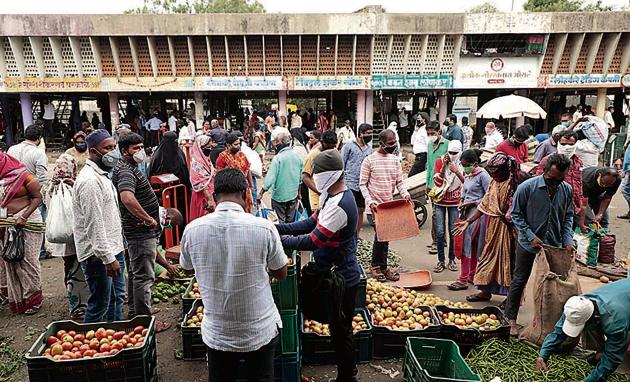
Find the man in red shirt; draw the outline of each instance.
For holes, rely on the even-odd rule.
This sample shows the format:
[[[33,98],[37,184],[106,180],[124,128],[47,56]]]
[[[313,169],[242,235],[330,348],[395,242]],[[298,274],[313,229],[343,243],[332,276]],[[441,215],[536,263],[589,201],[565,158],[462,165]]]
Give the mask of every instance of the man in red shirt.
[[[496,152],[502,152],[515,158],[518,164],[520,164],[528,161],[528,147],[524,144],[529,136],[527,128],[522,126],[514,130],[512,136],[501,143],[496,147]]]

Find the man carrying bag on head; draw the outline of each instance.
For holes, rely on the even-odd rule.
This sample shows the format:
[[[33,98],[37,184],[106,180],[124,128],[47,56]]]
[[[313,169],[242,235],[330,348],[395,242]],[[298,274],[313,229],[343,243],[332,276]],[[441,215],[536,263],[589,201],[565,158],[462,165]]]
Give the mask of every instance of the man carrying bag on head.
[[[356,256],[357,243],[356,235],[358,212],[352,191],[345,186],[343,178],[343,163],[339,153],[335,150],[326,150],[317,156],[313,163],[313,178],[317,189],[320,194],[320,207],[310,218],[293,223],[275,225],[281,235],[296,235],[281,237],[284,249],[291,249],[313,251],[314,262],[304,268],[300,282],[300,303],[306,317],[310,319],[308,312],[325,312],[321,316],[328,321],[336,354],[337,372],[336,382],[356,382],[356,370],[352,332],[352,320],[354,315],[355,301],[360,272]]]

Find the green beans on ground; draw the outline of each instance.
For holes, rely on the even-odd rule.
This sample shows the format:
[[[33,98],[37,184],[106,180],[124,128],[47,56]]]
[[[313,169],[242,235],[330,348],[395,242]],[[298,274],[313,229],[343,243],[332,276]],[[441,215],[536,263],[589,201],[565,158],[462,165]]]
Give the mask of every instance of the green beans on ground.
[[[357,258],[360,263],[367,272],[371,269],[372,250],[373,242],[365,240],[357,240]],[[401,259],[395,250],[389,249],[388,256],[388,265],[391,267],[399,267]]]
[[[476,347],[468,356],[466,360],[473,371],[481,377],[482,381],[489,381],[496,376],[500,377],[502,382],[561,382],[569,380],[583,380],[591,371],[594,367],[584,360],[578,359],[572,356],[564,355],[553,355],[548,362],[549,372],[539,372],[535,370],[535,362],[538,356],[538,352],[535,348],[517,340],[504,341],[497,339],[491,339]],[[630,375],[615,373],[609,377],[608,382],[630,382]]]

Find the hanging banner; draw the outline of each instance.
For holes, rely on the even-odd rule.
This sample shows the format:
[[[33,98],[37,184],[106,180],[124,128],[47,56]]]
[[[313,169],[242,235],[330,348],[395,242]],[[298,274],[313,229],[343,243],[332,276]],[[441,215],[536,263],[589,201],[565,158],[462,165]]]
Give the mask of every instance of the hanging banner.
[[[458,64],[454,84],[454,88],[471,89],[502,88],[533,88],[537,86],[537,81],[539,70],[539,57],[461,57]]]
[[[370,77],[366,76],[296,76],[289,79],[287,86],[289,90],[355,90],[370,89]]]
[[[576,74],[572,75],[566,74],[558,74],[556,75],[544,75],[539,77],[538,82],[538,87],[543,88],[589,88],[610,87],[622,87],[622,74]]]
[[[11,92],[69,92],[96,91],[101,89],[101,79],[97,78],[37,78],[7,77],[0,80],[0,91]]]
[[[453,77],[449,74],[442,74],[440,75],[373,75],[371,78],[371,88],[374,89],[445,89],[453,87]]]

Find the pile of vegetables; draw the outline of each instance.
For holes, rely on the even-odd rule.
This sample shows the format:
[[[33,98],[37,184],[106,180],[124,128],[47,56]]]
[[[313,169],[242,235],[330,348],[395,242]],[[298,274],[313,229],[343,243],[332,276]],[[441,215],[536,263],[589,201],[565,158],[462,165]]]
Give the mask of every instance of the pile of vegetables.
[[[13,337],[0,337],[0,381],[9,381],[14,380],[13,374],[16,373],[25,362],[25,359],[22,353],[11,346],[14,340]]]
[[[373,242],[365,240],[357,240],[357,259],[366,271],[371,270],[372,252]],[[397,267],[400,265],[401,259],[397,252],[390,248],[388,252],[388,266],[393,267]]]
[[[181,281],[173,281],[169,280],[160,282],[154,285],[152,289],[152,300],[154,304],[158,304],[161,302],[167,302],[171,298],[178,296],[182,294],[186,291],[189,282]],[[172,302],[174,304],[179,303],[179,301],[176,297]]]
[[[502,382],[551,382],[573,380],[582,380],[595,368],[587,362],[571,356],[561,355],[552,355],[547,363],[550,371],[544,372],[535,371],[535,363],[538,356],[538,350],[515,339],[511,339],[509,342],[496,339],[491,339],[476,347],[468,356],[466,360],[472,371],[479,375],[483,381],[489,381],[495,377],[500,377]],[[608,382],[630,382],[630,376],[616,373],[609,377]]]

